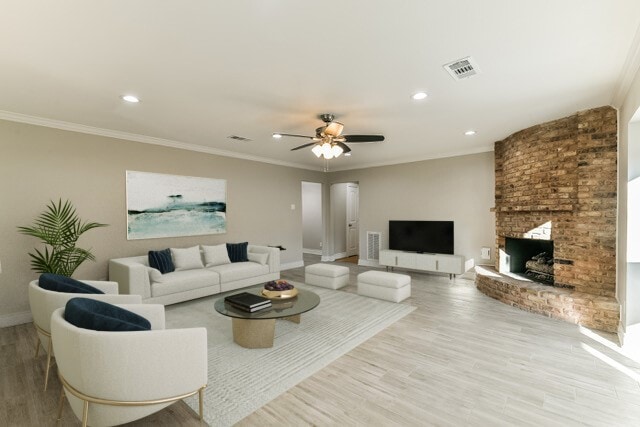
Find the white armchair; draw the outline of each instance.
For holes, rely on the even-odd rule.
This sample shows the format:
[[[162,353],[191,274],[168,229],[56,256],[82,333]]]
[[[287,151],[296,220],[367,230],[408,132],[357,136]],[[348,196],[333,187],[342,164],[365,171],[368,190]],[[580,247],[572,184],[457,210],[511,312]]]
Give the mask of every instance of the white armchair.
[[[113,304],[137,304],[141,303],[141,297],[138,295],[118,295],[118,283],[110,281],[97,281],[83,280],[82,282],[90,285],[106,293],[103,294],[87,294],[56,292],[44,289],[39,286],[38,279],[30,282],[28,291],[30,304],[33,320],[38,336],[35,357],[38,357],[40,346],[47,352],[47,360],[45,377],[44,390],[47,390],[49,372],[53,355],[52,348],[50,322],[51,316],[54,311],[59,308],[64,307],[68,300],[75,297],[82,297],[96,299]]]
[[[64,392],[61,396],[58,419],[61,415],[65,394],[75,415],[82,421],[83,425],[108,426],[130,422],[144,417],[160,410],[176,401],[198,393],[200,401],[200,420],[203,416],[203,391],[207,384],[207,337],[205,328],[174,329],[164,330],[164,306],[155,304],[117,305],[146,318],[151,324],[152,331],[118,332],[105,332],[79,328],[64,320],[64,308],[56,310],[52,315],[51,324],[53,347]]]

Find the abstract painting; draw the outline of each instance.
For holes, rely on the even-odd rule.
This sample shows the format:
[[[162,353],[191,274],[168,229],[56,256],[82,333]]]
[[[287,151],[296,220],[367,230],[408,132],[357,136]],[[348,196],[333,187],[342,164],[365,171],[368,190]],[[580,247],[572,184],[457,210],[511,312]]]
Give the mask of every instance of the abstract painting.
[[[127,222],[127,240],[201,235],[226,233],[226,180],[198,177],[182,176],[134,171],[126,171]]]

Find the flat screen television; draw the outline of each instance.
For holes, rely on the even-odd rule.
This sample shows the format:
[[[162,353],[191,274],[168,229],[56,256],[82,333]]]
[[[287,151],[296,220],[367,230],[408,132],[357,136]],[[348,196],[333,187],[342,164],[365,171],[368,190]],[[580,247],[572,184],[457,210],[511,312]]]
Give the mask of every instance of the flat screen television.
[[[392,250],[409,251],[423,253],[454,254],[454,225],[453,221],[407,221],[389,220],[389,248]]]

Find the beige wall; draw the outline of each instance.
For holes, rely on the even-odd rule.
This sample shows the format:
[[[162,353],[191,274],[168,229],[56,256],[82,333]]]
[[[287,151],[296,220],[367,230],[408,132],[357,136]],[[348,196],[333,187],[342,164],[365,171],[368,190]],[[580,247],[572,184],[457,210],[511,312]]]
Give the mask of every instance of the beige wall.
[[[303,249],[317,252],[321,252],[323,244],[322,195],[322,184],[313,182],[302,182],[302,207],[303,229]]]
[[[71,199],[82,219],[107,223],[110,227],[92,230],[80,239],[79,246],[92,249],[98,261],[84,263],[73,277],[82,278],[107,278],[107,261],[112,258],[144,254],[149,250],[193,245],[246,241],[257,244],[282,245],[288,249],[281,253],[283,263],[302,261],[301,180],[323,182],[327,176],[322,173],[121,140],[4,121],[0,121],[0,261],[2,265],[0,276],[0,325],[11,321],[12,314],[28,312],[27,283],[38,276],[30,270],[27,253],[37,246],[37,240],[18,233],[15,228],[20,225],[30,225],[35,217],[51,199]],[[191,237],[126,241],[125,170],[130,170],[227,179],[228,230],[226,234]],[[296,210],[289,209],[291,204],[296,204]]]
[[[495,237],[495,216],[490,210],[494,205],[494,152],[485,153],[397,165],[329,173],[329,183],[344,182],[359,182],[360,218],[360,259],[366,258],[366,231],[379,231],[383,233],[382,248],[388,248],[388,221],[392,219],[397,220],[454,220],[454,252],[480,263],[480,251],[482,246],[494,247]],[[491,261],[482,260],[485,264]]]

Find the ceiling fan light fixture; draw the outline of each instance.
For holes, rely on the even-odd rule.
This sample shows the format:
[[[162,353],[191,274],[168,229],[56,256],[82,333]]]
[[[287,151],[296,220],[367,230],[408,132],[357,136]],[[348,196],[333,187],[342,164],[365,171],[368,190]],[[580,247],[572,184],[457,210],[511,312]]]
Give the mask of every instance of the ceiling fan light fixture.
[[[331,150],[333,155],[333,157],[337,158],[338,157],[342,154],[344,150],[340,146],[336,144],[337,145],[333,145]]]
[[[314,145],[314,146],[311,151],[319,158],[323,153],[322,147],[319,145]]]
[[[332,147],[330,143],[326,142],[324,143],[323,143],[321,147],[322,151],[322,155],[323,155],[325,159],[329,159],[333,158]]]

